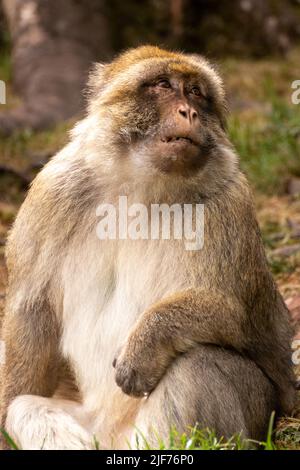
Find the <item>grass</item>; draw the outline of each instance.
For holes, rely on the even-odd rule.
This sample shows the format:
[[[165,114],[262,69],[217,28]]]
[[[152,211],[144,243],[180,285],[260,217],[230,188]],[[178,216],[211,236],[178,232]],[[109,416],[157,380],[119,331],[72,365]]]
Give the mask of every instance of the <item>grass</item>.
[[[276,442],[278,447],[283,449],[290,450],[300,450],[300,420],[293,418],[289,418],[278,424],[276,431]]]
[[[281,420],[278,425],[276,431],[274,431],[274,413],[271,414],[266,440],[261,442],[249,439],[243,439],[239,433],[227,439],[217,437],[215,432],[209,429],[200,429],[196,426],[187,433],[179,434],[174,428],[170,430],[168,441],[161,440],[158,432],[154,433],[157,441],[157,445],[151,445],[139,430],[136,431],[136,441],[133,449],[144,450],[175,450],[180,451],[203,450],[266,450],[270,451],[281,450],[300,450],[300,420],[290,418],[287,420]],[[0,430],[9,446],[12,450],[19,450],[18,446],[5,430]],[[101,450],[101,444],[94,437],[94,450]],[[131,449],[129,443],[127,448]]]
[[[8,445],[10,449],[15,450],[19,450],[18,446],[17,445],[7,432],[3,429],[0,429],[0,431]]]
[[[0,141],[0,155],[1,163],[10,165],[21,170],[26,170],[31,163],[36,163],[37,160],[47,158],[52,155],[65,144],[68,138],[67,132],[68,132],[70,125],[69,123],[62,123],[51,129],[39,132],[34,132],[27,130],[13,135],[9,137],[2,137]]]
[[[248,440],[243,440],[239,434],[233,436],[229,439],[219,438],[216,436],[215,432],[208,429],[200,430],[195,427],[190,433],[179,435],[174,429],[170,431],[170,435],[168,440],[166,443],[157,436],[157,444],[151,446],[145,437],[141,433],[137,431],[136,438],[136,444],[133,449],[144,450],[228,450],[246,450],[258,448],[258,447],[263,450],[276,450],[276,447],[273,442],[271,436],[267,438],[266,442],[257,443],[256,441]],[[10,449],[15,450],[20,450],[18,446],[5,430],[0,430]],[[95,450],[101,450],[101,444],[94,438],[94,446]],[[129,443],[127,448],[131,449]]]
[[[157,445],[151,446],[145,437],[138,431],[136,435],[136,443],[135,448],[142,450],[222,450],[243,450],[255,447],[254,446],[254,442],[243,440],[239,434],[233,436],[227,440],[223,438],[218,438],[214,431],[208,429],[200,430],[195,427],[190,432],[179,435],[175,429],[171,430],[169,438],[167,442],[165,442],[159,438],[159,434],[155,433],[156,435]]]
[[[277,95],[270,85],[265,83],[266,97],[270,106],[270,109],[266,117],[266,122],[262,124],[261,122],[256,123],[254,117],[252,122],[242,120],[237,116],[234,115],[229,122],[229,134],[234,144],[241,159],[241,165],[247,174],[251,182],[256,189],[267,194],[281,193],[284,189],[285,184],[288,178],[293,175],[300,176],[300,105],[295,105],[288,103]]]

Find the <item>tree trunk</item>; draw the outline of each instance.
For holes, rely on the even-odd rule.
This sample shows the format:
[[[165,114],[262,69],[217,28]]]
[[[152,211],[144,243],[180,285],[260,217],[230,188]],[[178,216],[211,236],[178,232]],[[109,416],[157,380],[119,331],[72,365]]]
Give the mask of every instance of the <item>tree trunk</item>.
[[[23,100],[22,107],[0,114],[0,132],[8,134],[17,129],[27,127],[35,129],[41,129],[75,115],[82,107],[83,103],[82,90],[87,78],[87,73],[93,61],[108,59],[112,54],[104,9],[104,0],[87,0],[83,1],[71,0],[53,0],[49,1],[39,0],[3,0],[3,5],[8,23],[13,45],[12,52],[13,83],[16,90]]]

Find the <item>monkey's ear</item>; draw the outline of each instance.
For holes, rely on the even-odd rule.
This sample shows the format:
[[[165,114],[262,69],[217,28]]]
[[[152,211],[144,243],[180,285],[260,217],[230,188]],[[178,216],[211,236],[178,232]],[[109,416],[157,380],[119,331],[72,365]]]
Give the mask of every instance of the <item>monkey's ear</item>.
[[[107,64],[98,63],[94,63],[90,71],[86,89],[86,95],[87,95],[89,99],[95,98],[96,96],[100,94],[104,87],[106,82],[106,76]]]

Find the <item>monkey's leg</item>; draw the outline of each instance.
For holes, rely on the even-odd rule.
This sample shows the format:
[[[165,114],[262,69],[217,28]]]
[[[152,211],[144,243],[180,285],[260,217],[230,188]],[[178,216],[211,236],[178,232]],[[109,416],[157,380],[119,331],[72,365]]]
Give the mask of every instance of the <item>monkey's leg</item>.
[[[6,426],[7,431],[21,449],[28,450],[86,450],[94,448],[93,441],[93,436],[84,428],[84,424],[88,424],[88,418],[85,414],[82,405],[73,401],[55,398],[47,398],[31,395],[23,395],[14,399],[9,406],[7,415]]]
[[[179,433],[187,432],[191,428],[197,424],[199,429],[209,428],[215,431],[218,437],[230,438],[233,434],[242,432],[242,436],[259,440],[265,439],[271,413],[278,405],[274,388],[258,367],[251,361],[231,351],[214,346],[203,346],[199,345],[192,350],[178,357],[168,369],[165,375],[156,388],[145,401],[141,408],[136,421],[135,426],[154,447],[158,445],[157,436],[168,445],[171,427],[174,426]],[[131,439],[131,445],[136,446],[136,431]],[[139,440],[142,447],[143,441],[140,435]]]
[[[58,348],[59,339],[56,319],[47,302],[42,297],[39,301],[33,302],[28,306],[25,301],[21,308],[13,308],[13,301],[8,307],[3,326],[2,337],[5,347],[5,360],[1,370],[0,423],[1,427],[5,426],[7,408],[11,401],[17,396],[30,393],[35,395],[52,396],[57,384],[57,367],[59,363]]]

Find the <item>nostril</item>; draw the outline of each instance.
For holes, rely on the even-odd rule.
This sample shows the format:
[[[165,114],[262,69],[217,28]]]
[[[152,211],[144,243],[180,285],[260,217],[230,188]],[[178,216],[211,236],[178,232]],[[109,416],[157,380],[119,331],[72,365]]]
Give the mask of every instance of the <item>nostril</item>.
[[[198,117],[198,113],[194,110],[192,112],[192,119],[194,120]]]
[[[188,114],[186,110],[182,108],[181,109],[180,107],[179,112],[184,118],[187,118],[188,116]]]

